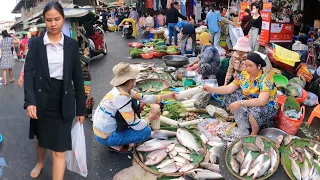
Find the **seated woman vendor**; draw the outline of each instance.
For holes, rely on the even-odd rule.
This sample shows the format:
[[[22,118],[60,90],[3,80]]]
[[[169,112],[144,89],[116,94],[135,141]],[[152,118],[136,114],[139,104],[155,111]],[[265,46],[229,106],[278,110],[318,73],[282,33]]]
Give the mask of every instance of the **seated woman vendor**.
[[[228,108],[231,112],[235,112],[241,107],[245,107],[247,112],[245,113],[248,118],[249,122],[247,124],[251,126],[252,131],[251,135],[257,135],[259,132],[261,126],[267,123],[276,117],[277,111],[277,89],[274,84],[273,78],[271,75],[263,73],[262,67],[266,66],[265,61],[258,54],[254,53],[249,53],[245,62],[245,70],[235,78],[235,80],[227,86],[215,87],[204,86],[205,90],[211,93],[221,94],[225,94],[224,106]]]
[[[218,51],[209,41],[209,39],[202,37],[204,33],[200,35],[199,39],[201,43],[199,43],[205,47],[203,52],[199,55],[195,61],[189,65],[188,70],[194,70],[199,72],[202,76],[207,77],[211,76],[212,75],[216,75],[219,70],[221,65],[220,60],[220,56]]]
[[[115,76],[110,83],[114,88],[108,93],[107,93],[98,106],[93,117],[93,131],[96,140],[102,144],[109,147],[109,151],[121,152],[125,153],[129,151],[128,145],[131,144],[146,141],[151,134],[151,129],[148,125],[148,121],[140,118],[139,107],[138,109],[137,100],[138,100],[142,103],[158,103],[164,99],[175,99],[175,94],[173,93],[159,96],[153,95],[142,95],[133,90],[136,82],[136,78],[140,71],[126,63],[121,62],[112,69]]]

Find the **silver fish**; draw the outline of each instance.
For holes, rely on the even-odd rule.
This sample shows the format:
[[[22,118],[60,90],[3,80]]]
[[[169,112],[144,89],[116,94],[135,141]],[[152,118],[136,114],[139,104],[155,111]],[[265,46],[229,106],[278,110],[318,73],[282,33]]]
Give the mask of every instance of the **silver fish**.
[[[190,152],[187,148],[179,146],[177,146],[173,149],[176,151],[180,153],[190,153]]]
[[[186,173],[185,172],[185,176],[191,178],[195,180],[204,180],[208,179],[212,180],[217,179],[221,179],[224,177],[219,173],[213,172],[209,170],[197,169],[195,169],[190,171]]]
[[[193,158],[189,155],[191,154],[183,153],[179,153],[177,154],[184,158],[190,161],[193,161]]]
[[[253,178],[254,179],[258,178],[265,174],[268,170],[270,168],[271,162],[269,158],[268,160],[264,162],[259,166],[259,170],[254,173]]]
[[[213,154],[210,154],[209,160],[210,158],[210,163],[217,164],[219,163],[219,157]]]
[[[175,150],[173,150],[169,152],[169,156],[171,159],[175,157],[176,155],[177,157],[178,152]]]
[[[158,170],[159,172],[166,173],[173,173],[177,171],[178,169],[177,165],[174,163],[172,163]]]
[[[185,163],[177,162],[175,162],[175,163],[179,169],[185,165]]]
[[[301,176],[302,180],[308,180],[309,179],[309,175],[310,169],[307,161],[305,161],[304,160],[303,165],[301,169]]]
[[[210,155],[210,162],[216,164],[220,163],[219,162],[219,158],[221,154],[222,154],[225,149],[225,148],[224,144],[218,144],[220,145],[216,144],[218,145],[212,147],[209,151]]]
[[[301,174],[300,169],[298,165],[294,159],[290,157],[289,157],[291,161],[291,168],[292,172],[297,180],[301,180]]]
[[[183,164],[190,162],[188,160],[180,156],[177,156],[172,159],[176,162],[185,163]]]
[[[157,139],[166,140],[171,137],[175,137],[176,136],[176,132],[165,130],[155,130],[151,132],[151,136],[149,136],[153,139]]]
[[[271,166],[269,170],[268,169],[268,174],[270,174],[275,170],[277,163],[277,152],[271,147],[270,147],[268,155],[270,159],[271,163]]]
[[[260,152],[261,151],[259,147],[254,144],[250,143],[243,143],[243,146],[249,150],[250,151],[256,152]]]
[[[208,141],[207,144],[213,147],[220,146],[225,146],[225,144],[221,142],[215,141]]]
[[[313,155],[308,149],[304,148],[305,155],[310,163],[314,162],[313,161]]]
[[[174,160],[170,159],[168,159],[163,161],[157,166],[155,167],[158,169],[160,169],[174,162]]]
[[[283,142],[284,140],[284,144],[286,147],[289,143],[290,145],[290,142],[294,139],[299,139],[300,137],[290,135],[286,135],[288,136],[284,137]]]
[[[264,161],[265,154],[261,154],[256,158],[254,159],[250,165],[249,170],[247,174],[247,176],[251,176],[255,172],[261,167],[259,167]]]
[[[183,165],[179,170],[179,172],[186,172],[194,168],[195,166],[195,165],[191,163],[187,163]]]
[[[236,159],[240,164],[244,161],[245,155],[245,153],[243,149],[241,149],[236,155]]]
[[[260,136],[256,136],[255,143],[255,145],[259,147],[262,153],[264,150],[264,144],[262,138]]]
[[[276,148],[280,148],[280,146],[284,138],[284,136],[282,135],[278,135],[280,136],[277,136]]]
[[[312,152],[317,156],[320,156],[320,151],[318,151],[318,144],[316,143],[313,147],[309,147],[309,148],[311,151]]]
[[[166,152],[172,152],[170,151],[174,150],[175,146],[175,144],[172,144],[167,147],[166,148]]]
[[[191,150],[194,150],[197,154],[201,154],[203,150],[204,149],[200,148],[194,136],[188,131],[184,129],[179,128],[178,130],[177,128],[177,138],[180,143],[184,146]]]
[[[243,145],[242,144],[241,140],[237,142],[233,147],[231,151],[231,155],[235,155],[236,154],[241,150]]]
[[[145,165],[150,166],[157,164],[163,160],[167,156],[167,152],[166,154],[165,149],[161,149],[163,150],[157,150],[150,153],[146,156],[146,158]]]
[[[236,160],[234,156],[231,156],[231,160],[230,163],[233,170],[235,172],[238,174],[240,170],[240,165],[238,161]]]
[[[240,176],[244,176],[249,170],[250,165],[253,159],[253,157],[251,153],[251,151],[249,151],[246,155],[244,160],[242,164],[241,165],[240,172]]]
[[[203,168],[207,169],[214,172],[220,173],[220,170],[219,165],[210,163],[200,163],[200,167]]]
[[[171,144],[172,144],[176,143],[176,141],[164,140],[153,139],[148,141],[147,141],[142,144],[136,148],[138,152],[139,151],[146,152],[151,152],[157,150],[164,149]]]

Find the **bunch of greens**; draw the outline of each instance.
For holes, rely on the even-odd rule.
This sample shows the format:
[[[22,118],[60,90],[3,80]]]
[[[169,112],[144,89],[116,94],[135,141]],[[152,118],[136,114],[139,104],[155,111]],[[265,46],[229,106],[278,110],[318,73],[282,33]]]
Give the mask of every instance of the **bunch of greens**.
[[[176,120],[178,120],[180,118],[180,114],[184,112],[185,112],[186,109],[183,105],[182,107],[182,103],[171,103],[173,104],[168,104],[164,105],[164,111],[166,111],[170,114],[168,114],[169,118]]]
[[[172,46],[168,46],[167,48],[167,52],[170,53],[176,53],[177,51],[176,47]]]
[[[159,45],[155,46],[155,48],[156,52],[161,53],[165,53],[166,51],[166,46],[157,46]]]
[[[142,50],[137,48],[130,48],[129,51],[129,56],[133,58],[140,58],[141,56]]]

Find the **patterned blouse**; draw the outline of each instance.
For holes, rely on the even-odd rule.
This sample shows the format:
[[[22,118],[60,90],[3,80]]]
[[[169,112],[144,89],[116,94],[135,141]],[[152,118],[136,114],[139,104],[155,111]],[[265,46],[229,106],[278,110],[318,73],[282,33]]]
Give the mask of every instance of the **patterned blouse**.
[[[270,92],[270,95],[269,100],[267,105],[271,107],[278,108],[278,104],[277,89],[275,86],[273,78],[271,75],[262,73],[262,70],[260,70],[259,74],[253,82],[250,82],[250,76],[247,71],[242,71],[233,82],[234,84],[238,86],[242,89],[242,93],[250,99],[257,98],[259,97],[260,92]]]
[[[147,126],[148,122],[135,116],[134,110],[132,108],[132,103],[127,103],[132,99],[138,100],[143,103],[160,103],[160,96],[150,95],[143,95],[131,89],[130,94],[129,94],[121,90],[117,90],[119,89],[115,87],[108,93],[107,93],[98,106],[93,116],[93,130],[95,135],[101,138],[106,139],[111,133],[117,129],[117,123],[115,117],[114,117],[118,109],[122,116],[126,121],[131,128],[138,131],[143,129]]]
[[[249,53],[238,51],[234,51],[230,60],[230,62],[226,75],[225,80],[225,84],[228,84],[230,81],[232,77],[236,77],[239,74],[244,70],[245,70],[245,66],[244,62],[247,58],[247,54]]]

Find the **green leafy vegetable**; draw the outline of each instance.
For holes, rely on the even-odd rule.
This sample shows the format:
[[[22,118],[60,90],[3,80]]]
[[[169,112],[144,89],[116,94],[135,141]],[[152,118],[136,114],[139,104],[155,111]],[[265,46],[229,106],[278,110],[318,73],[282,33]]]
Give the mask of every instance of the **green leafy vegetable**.
[[[180,114],[184,112],[185,110],[185,109],[182,105],[182,103],[175,103],[171,104],[172,103],[164,105],[164,111],[168,111],[169,113],[169,117],[172,119],[176,120],[180,118]]]
[[[140,58],[141,56],[142,50],[140,49],[135,48],[131,48],[130,47],[129,52],[130,57],[135,58]]]

